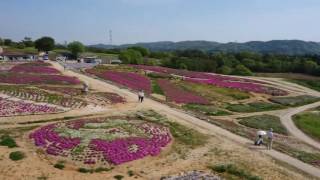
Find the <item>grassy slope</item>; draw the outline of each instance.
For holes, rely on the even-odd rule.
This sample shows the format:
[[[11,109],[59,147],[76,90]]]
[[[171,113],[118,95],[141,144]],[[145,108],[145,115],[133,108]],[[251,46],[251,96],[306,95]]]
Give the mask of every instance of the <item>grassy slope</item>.
[[[298,128],[308,135],[317,140],[320,141],[320,113],[314,112],[304,112],[306,113],[299,114],[294,116],[293,119],[294,122]]]
[[[282,134],[287,135],[288,133],[284,126],[281,123],[279,117],[274,116],[270,115],[260,115],[256,116],[253,116],[249,117],[241,118],[239,122],[241,124],[252,128],[264,130],[268,130],[271,128],[273,128],[274,132]]]
[[[232,114],[226,111],[221,110],[218,108],[214,106],[206,105],[189,104],[187,104],[183,106],[183,108],[189,110],[193,111],[200,112],[206,115],[213,116],[229,115]]]
[[[183,83],[178,82],[179,86],[180,86],[186,89],[197,93],[213,101],[223,101],[227,99],[232,100],[241,100],[246,99],[250,97],[250,94],[248,93],[233,89],[226,88],[222,88],[209,85],[199,84],[187,82],[184,81]]]
[[[231,104],[226,107],[229,110],[235,112],[257,112],[266,111],[277,110],[283,108],[283,106],[277,104],[262,102],[253,102],[255,103],[241,104]]]

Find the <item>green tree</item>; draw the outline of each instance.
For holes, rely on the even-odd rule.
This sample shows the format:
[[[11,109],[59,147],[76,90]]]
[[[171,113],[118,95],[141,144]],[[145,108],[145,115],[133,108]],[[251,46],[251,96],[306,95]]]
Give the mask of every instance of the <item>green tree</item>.
[[[250,68],[254,68],[256,63],[255,62],[253,59],[245,58],[245,60],[244,58],[242,62],[243,64],[244,65],[249,68],[252,69]]]
[[[33,47],[34,45],[34,41],[33,43],[32,38],[29,37],[25,37],[23,41],[22,42],[25,46],[26,47]]]
[[[68,48],[71,52],[74,57],[77,58],[78,58],[79,54],[85,51],[85,47],[84,46],[81,42],[75,41],[73,42],[72,42],[68,44]]]
[[[5,44],[4,43],[4,42],[2,38],[0,38],[0,46]]]
[[[119,56],[119,59],[123,61],[123,63],[130,64],[143,64],[143,58],[140,52],[132,49],[128,49],[123,51],[122,51]]]
[[[14,42],[10,39],[4,39],[4,45],[7,46],[12,46],[10,45]]]
[[[20,43],[16,43],[15,46],[16,48],[20,49],[24,49],[26,47],[24,43],[22,42],[18,42]]]
[[[249,69],[245,66],[241,64],[239,66],[238,64],[232,72],[232,74],[237,75],[246,76],[250,76],[254,74],[249,70],[251,69]]]
[[[232,70],[233,69],[227,66],[223,66],[217,69],[218,74],[219,73],[229,75],[227,74],[231,74]]]
[[[186,64],[182,63],[179,64],[179,69],[182,69],[187,70],[188,68]]]
[[[43,37],[39,39],[38,39],[34,42],[35,44],[35,48],[39,50],[37,51],[43,51],[47,52],[53,49],[55,45],[55,42],[53,38],[49,37]]]
[[[318,68],[318,64],[316,62],[309,60],[308,60],[304,62],[303,65],[304,71],[309,74],[313,74],[316,73],[316,72]]]
[[[143,57],[145,57],[149,55],[150,53],[148,49],[138,46],[135,46],[127,48],[130,49],[140,52]]]

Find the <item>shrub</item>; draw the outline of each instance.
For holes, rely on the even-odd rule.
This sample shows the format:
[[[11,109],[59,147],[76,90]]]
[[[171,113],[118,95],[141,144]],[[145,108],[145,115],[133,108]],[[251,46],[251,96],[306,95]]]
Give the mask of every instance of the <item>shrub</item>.
[[[58,163],[54,165],[55,168],[63,170],[61,169],[64,169],[65,165],[61,163]]]
[[[77,170],[82,173],[93,173],[93,170],[92,169],[80,168]]]
[[[127,173],[129,177],[132,177],[134,174],[135,173],[131,170],[130,169]]]
[[[94,171],[94,172],[98,172],[97,173],[105,171],[105,172],[109,171],[113,169],[111,166],[111,168],[107,168],[99,167],[100,168],[96,168]]]
[[[121,175],[120,175],[116,175],[113,177],[117,180],[121,180],[125,177]]]
[[[10,148],[18,147],[17,146],[17,145],[14,139],[8,135],[3,135],[1,138],[0,145],[2,146],[6,146]]]
[[[15,152],[11,152],[9,155],[9,158],[14,161],[17,161],[22,159],[25,158],[25,154],[23,152],[19,151],[13,151]]]

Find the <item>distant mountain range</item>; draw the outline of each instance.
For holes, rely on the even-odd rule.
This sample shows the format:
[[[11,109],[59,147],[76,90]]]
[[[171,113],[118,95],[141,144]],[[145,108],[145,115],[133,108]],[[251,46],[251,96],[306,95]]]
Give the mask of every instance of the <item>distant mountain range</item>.
[[[122,49],[133,46],[141,46],[147,48],[152,51],[170,51],[191,49],[195,49],[204,51],[209,52],[240,52],[247,51],[261,53],[287,54],[290,55],[298,55],[313,54],[320,55],[320,43],[316,42],[296,40],[274,40],[270,41],[253,41],[242,43],[231,42],[229,43],[221,43],[209,41],[186,41],[174,42],[166,41],[143,43],[130,44],[118,45],[120,46],[108,45],[102,44],[90,45],[90,47],[94,47],[108,49],[117,48]]]

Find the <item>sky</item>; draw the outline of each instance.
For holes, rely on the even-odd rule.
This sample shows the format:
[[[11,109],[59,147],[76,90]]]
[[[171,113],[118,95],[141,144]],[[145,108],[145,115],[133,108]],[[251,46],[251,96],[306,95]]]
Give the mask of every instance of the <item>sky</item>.
[[[320,0],[0,0],[0,37],[13,39],[18,41],[27,36],[36,39],[43,36],[51,36],[59,43],[75,41],[80,41],[85,44],[110,43],[108,31],[112,30],[112,44],[120,44],[142,42],[167,41],[202,40],[222,42],[243,42],[257,40],[264,41],[278,39],[296,39],[320,42]]]

